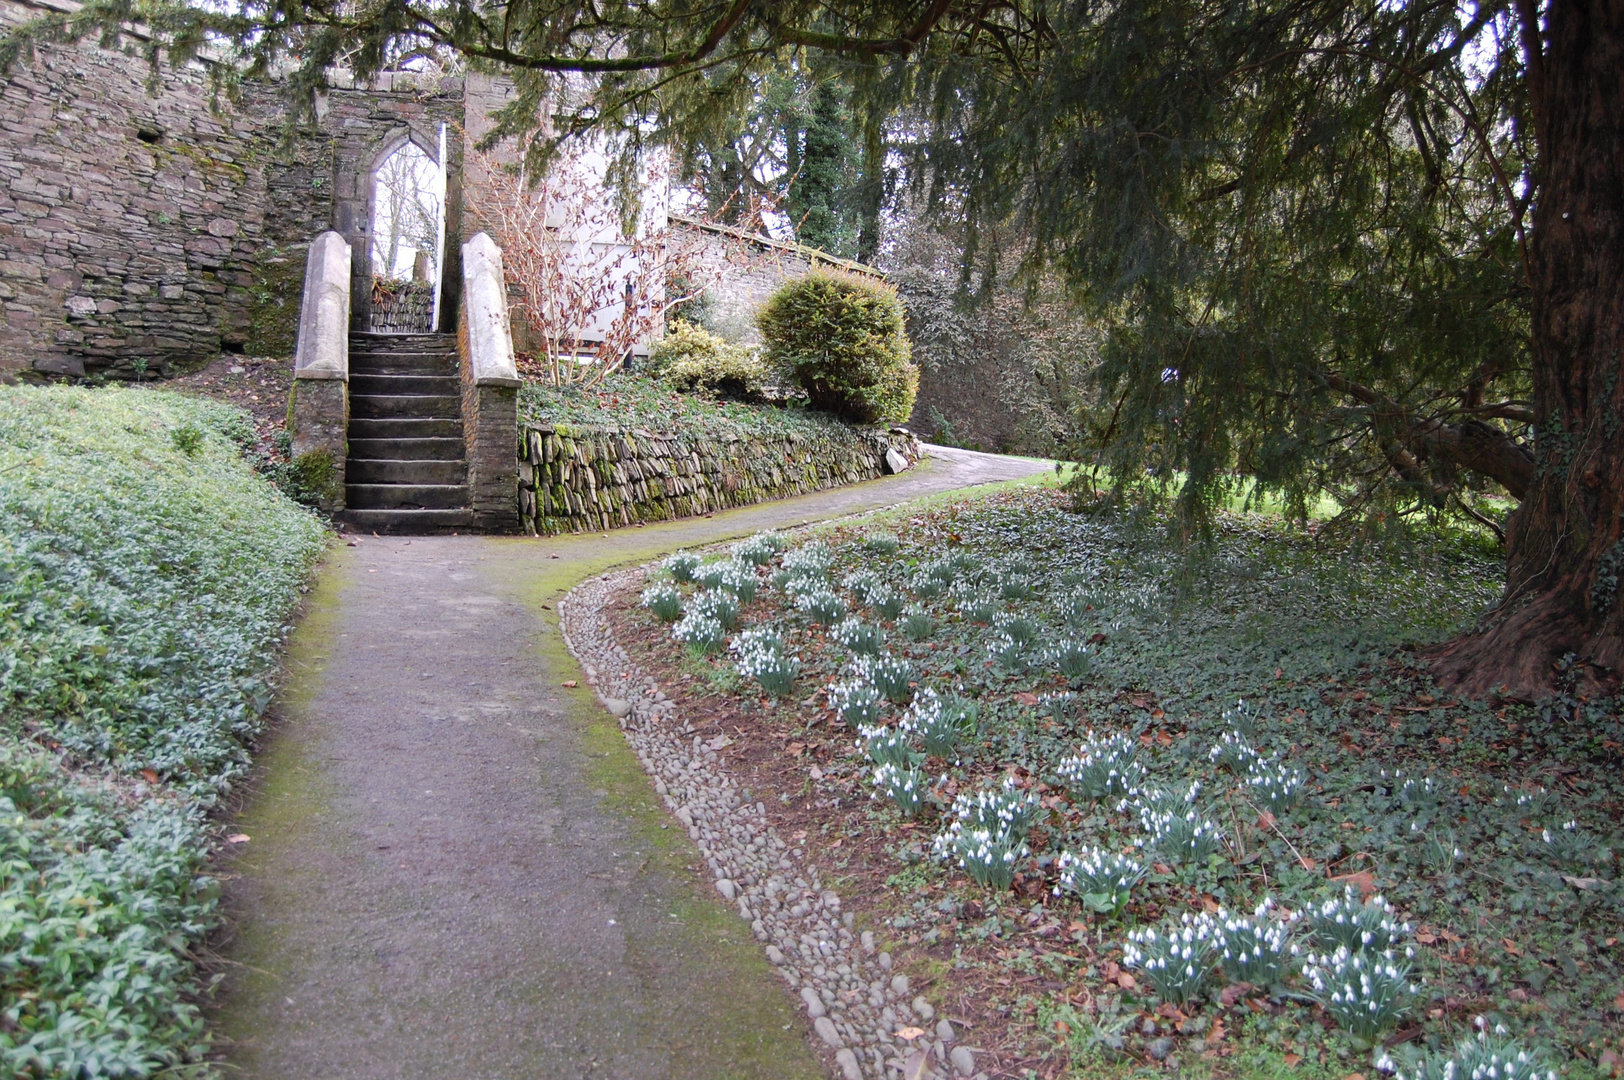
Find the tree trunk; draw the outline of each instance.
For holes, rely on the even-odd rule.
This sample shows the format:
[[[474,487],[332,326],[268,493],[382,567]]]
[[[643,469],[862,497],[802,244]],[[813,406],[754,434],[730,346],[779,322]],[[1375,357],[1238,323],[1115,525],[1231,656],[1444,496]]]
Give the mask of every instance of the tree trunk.
[[[1531,328],[1537,469],[1527,495],[1508,523],[1506,592],[1482,628],[1433,650],[1434,671],[1441,683],[1475,695],[1499,693],[1526,699],[1550,692],[1571,676],[1582,691],[1611,691],[1619,687],[1624,658],[1624,422],[1624,65],[1624,0],[1555,0],[1548,6],[1543,44],[1537,26],[1525,25],[1531,97],[1539,149],[1537,198],[1528,261],[1532,298]],[[1566,677],[1559,669],[1570,654],[1577,664]],[[1523,7],[1524,20],[1538,20],[1531,2]]]

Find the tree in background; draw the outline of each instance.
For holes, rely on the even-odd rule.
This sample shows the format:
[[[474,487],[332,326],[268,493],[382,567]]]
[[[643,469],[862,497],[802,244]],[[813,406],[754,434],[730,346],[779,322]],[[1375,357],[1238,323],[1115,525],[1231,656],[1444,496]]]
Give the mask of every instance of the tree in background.
[[[652,342],[665,326],[666,314],[719,280],[734,249],[709,245],[697,230],[671,228],[666,222],[627,221],[601,173],[582,156],[555,157],[544,176],[534,182],[490,152],[476,152],[467,167],[478,176],[482,196],[478,209],[481,224],[502,248],[505,275],[520,294],[515,306],[540,354],[521,364],[526,374],[554,385],[577,383],[592,386],[620,367],[635,347]],[[645,166],[649,185],[664,184],[664,170]]]
[[[765,73],[743,112],[709,136],[687,140],[674,149],[682,156],[684,177],[702,197],[713,216],[726,224],[745,224],[751,207],[767,204],[788,219],[797,241],[840,257],[873,261],[881,243],[881,218],[886,191],[884,129],[876,119],[855,115],[847,103],[852,91],[838,74],[815,79],[798,66]]]
[[[0,62],[38,40],[143,20],[183,58],[213,34],[238,42],[254,71],[296,54],[295,87],[313,93],[340,58],[367,74],[404,56],[444,47],[513,72],[519,91],[501,117],[512,131],[527,127],[563,72],[591,77],[592,94],[529,152],[540,161],[581,131],[615,128],[632,152],[649,141],[713,140],[753,106],[766,75],[792,61],[850,86],[852,111],[916,133],[898,152],[935,213],[964,223],[966,258],[984,261],[983,225],[1011,223],[1023,238],[1022,270],[1057,273],[1107,323],[1098,383],[1111,408],[1097,456],[1124,484],[1182,475],[1176,501],[1187,527],[1199,532],[1221,498],[1249,476],[1301,507],[1323,490],[1374,516],[1471,508],[1477,490],[1494,484],[1520,503],[1505,523],[1508,583],[1501,603],[1478,628],[1434,654],[1440,679],[1474,692],[1540,693],[1559,685],[1616,688],[1624,662],[1624,211],[1624,9],[1605,0],[1491,0],[1472,8],[1420,0],[1131,0],[1103,6],[1080,0],[672,0],[654,7],[634,0],[518,0],[493,10],[461,0],[404,0],[356,10],[285,0],[225,12],[154,0],[94,0],[76,12],[50,13],[8,34]]]

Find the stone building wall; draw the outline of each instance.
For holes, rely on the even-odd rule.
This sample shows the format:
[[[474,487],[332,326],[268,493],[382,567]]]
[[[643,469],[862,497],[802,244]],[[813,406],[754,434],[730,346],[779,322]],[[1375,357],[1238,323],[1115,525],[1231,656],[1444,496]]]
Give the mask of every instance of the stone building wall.
[[[519,511],[526,530],[542,534],[606,530],[642,522],[672,519],[808,493],[901,471],[918,461],[919,442],[903,429],[870,432],[842,428],[826,437],[762,436],[704,439],[631,430],[530,426],[524,430],[520,451]]]
[[[41,47],[0,82],[0,374],[162,376],[195,366],[226,350],[271,355],[291,354],[307,243],[321,231],[336,227],[360,256],[357,277],[368,275],[372,169],[383,154],[410,136],[437,155],[439,122],[462,123],[462,92],[458,80],[421,88],[405,83],[333,90],[318,103],[316,125],[286,135],[288,107],[277,85],[246,85],[235,102],[215,102],[205,63],[158,69],[156,94],[141,41],[128,35],[113,49],[94,43]],[[15,23],[67,5],[68,0],[0,0],[0,23]],[[458,191],[454,179],[448,199],[448,238],[457,236]],[[368,288],[357,289],[356,320],[366,319]]]
[[[805,274],[816,265],[883,278],[880,270],[792,242],[778,241],[674,214],[670,217],[674,226],[697,234],[714,259],[726,265],[719,281],[707,289],[704,322],[710,331],[736,343],[758,344],[761,340],[755,324],[756,313],[779,285]]]

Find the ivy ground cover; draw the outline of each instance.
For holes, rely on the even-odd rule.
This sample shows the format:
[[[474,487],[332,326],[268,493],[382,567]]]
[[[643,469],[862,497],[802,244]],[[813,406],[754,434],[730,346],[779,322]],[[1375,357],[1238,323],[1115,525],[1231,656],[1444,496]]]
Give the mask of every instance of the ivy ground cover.
[[[248,467],[242,453],[256,438],[249,416],[225,405],[152,390],[0,387],[0,992],[0,1075],[27,1077],[138,1077],[204,1070],[207,1039],[195,1000],[200,990],[194,953],[216,920],[217,890],[205,867],[212,838],[208,812],[243,773],[271,693],[279,646],[325,536],[322,526]]]
[[[1592,1077],[1617,1073],[1624,1008],[1624,893],[1617,868],[1624,803],[1624,733],[1615,703],[1562,697],[1536,706],[1452,700],[1433,691],[1410,646],[1448,636],[1495,600],[1499,570],[1491,554],[1443,537],[1404,547],[1359,547],[1265,518],[1224,517],[1212,553],[1191,567],[1155,520],[1075,513],[1058,492],[1028,489],[827,530],[809,540],[761,536],[714,554],[674,556],[620,615],[621,634],[718,750],[897,955],[1010,1077],[1170,1070],[1220,1076],[1394,1074]]]
[[[589,388],[572,385],[556,387],[528,381],[519,392],[520,424],[609,429],[639,428],[654,432],[723,440],[743,436],[797,436],[805,438],[850,438],[851,428],[833,417],[796,405],[750,404],[680,392],[661,380],[633,374],[616,374]]]

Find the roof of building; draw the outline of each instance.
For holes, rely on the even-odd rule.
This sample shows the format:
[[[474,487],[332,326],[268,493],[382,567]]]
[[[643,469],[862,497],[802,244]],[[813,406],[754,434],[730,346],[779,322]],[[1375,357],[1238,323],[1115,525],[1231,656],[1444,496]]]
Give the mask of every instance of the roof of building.
[[[817,248],[791,241],[780,240],[772,237],[678,213],[668,213],[668,220],[674,223],[745,241],[759,247],[781,251],[805,258],[810,263],[821,263],[851,272],[882,278],[886,276],[884,271],[864,263],[835,256]]]

